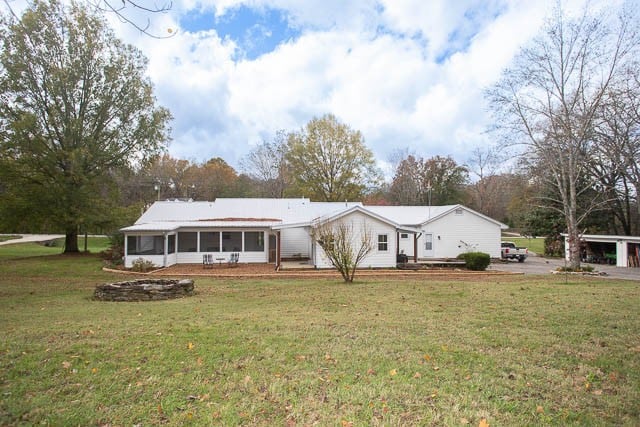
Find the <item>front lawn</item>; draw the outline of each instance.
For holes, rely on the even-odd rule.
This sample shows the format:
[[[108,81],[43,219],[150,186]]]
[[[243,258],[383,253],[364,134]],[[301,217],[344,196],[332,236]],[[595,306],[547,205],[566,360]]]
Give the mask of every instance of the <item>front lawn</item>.
[[[173,301],[138,303],[105,303],[90,299],[95,284],[123,278],[100,271],[100,261],[90,256],[50,256],[0,261],[0,330],[4,331],[0,349],[0,425],[156,425],[217,425],[478,425],[484,420],[491,425],[640,425],[640,289],[636,282],[574,278],[566,285],[564,277],[504,276],[474,281],[434,281],[428,278],[363,280],[350,286],[336,280],[220,280],[196,278],[197,296]]]
[[[515,243],[519,247],[525,247],[538,255],[543,256],[544,254],[544,238],[542,237],[535,238],[513,237],[502,237],[502,241],[510,241]]]
[[[55,239],[49,246],[36,242],[11,244],[0,246],[0,260],[4,260],[29,257],[33,256],[54,255],[62,253],[64,248],[64,239]],[[87,248],[88,252],[96,254],[108,248],[109,242],[108,237],[89,237],[87,240]],[[78,239],[79,250],[84,251],[84,237]]]

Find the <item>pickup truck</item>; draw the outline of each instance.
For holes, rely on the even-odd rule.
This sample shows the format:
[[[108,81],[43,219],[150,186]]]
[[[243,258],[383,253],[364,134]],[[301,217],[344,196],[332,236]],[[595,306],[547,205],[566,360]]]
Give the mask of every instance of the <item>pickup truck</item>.
[[[518,247],[513,242],[503,241],[501,244],[501,255],[502,259],[516,259],[520,262],[524,262],[528,255],[528,248]]]

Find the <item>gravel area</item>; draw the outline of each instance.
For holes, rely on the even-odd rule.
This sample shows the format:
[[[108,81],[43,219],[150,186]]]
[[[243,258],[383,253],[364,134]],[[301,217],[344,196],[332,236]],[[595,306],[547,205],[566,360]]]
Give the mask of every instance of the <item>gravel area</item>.
[[[516,261],[499,261],[490,265],[489,270],[496,271],[500,271],[517,272],[525,274],[548,274],[559,267],[565,266],[565,259],[557,258],[547,258],[539,256],[529,256],[523,264]],[[607,275],[602,277],[610,278],[634,280],[640,280],[640,268],[623,268],[610,265],[592,264],[586,264],[594,267],[595,271],[603,272]]]

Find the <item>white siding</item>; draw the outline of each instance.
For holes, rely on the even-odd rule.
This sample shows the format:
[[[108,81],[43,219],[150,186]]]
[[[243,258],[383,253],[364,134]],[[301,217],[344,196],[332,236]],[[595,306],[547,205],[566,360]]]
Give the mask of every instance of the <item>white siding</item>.
[[[307,229],[303,227],[297,228],[281,229],[281,258],[288,258],[299,255],[306,258],[311,257],[311,238]]]
[[[362,235],[362,230],[366,227],[371,234],[374,247],[370,254],[361,262],[359,268],[396,267],[396,232],[394,227],[390,225],[372,218],[359,212],[355,212],[337,220],[336,223],[340,222],[350,224],[352,228],[354,236],[354,245],[358,245]],[[316,242],[316,259],[314,260],[316,268],[333,268],[324,252]],[[387,234],[387,251],[378,251],[378,234]]]
[[[476,251],[488,253],[491,257],[500,258],[500,251],[501,231],[500,226],[464,209],[462,214],[458,215],[453,211],[431,223],[425,224],[422,228],[424,232],[433,234],[433,258],[454,258],[461,253],[469,251],[462,241],[466,243]],[[424,238],[420,237],[418,244],[418,251],[419,257],[425,257]]]
[[[399,241],[399,247],[400,253],[405,253],[408,257],[412,257],[414,253],[414,233],[402,233],[401,231]],[[407,235],[407,238],[402,239],[401,235],[403,234]]]

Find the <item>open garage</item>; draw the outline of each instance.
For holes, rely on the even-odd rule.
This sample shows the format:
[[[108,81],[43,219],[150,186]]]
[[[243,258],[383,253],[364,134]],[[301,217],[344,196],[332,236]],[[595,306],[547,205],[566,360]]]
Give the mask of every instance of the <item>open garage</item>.
[[[625,267],[640,268],[640,237],[636,236],[600,235],[581,235],[581,255],[582,261],[587,263],[610,264],[620,267]],[[569,251],[566,236],[565,234],[565,252],[568,258]]]

